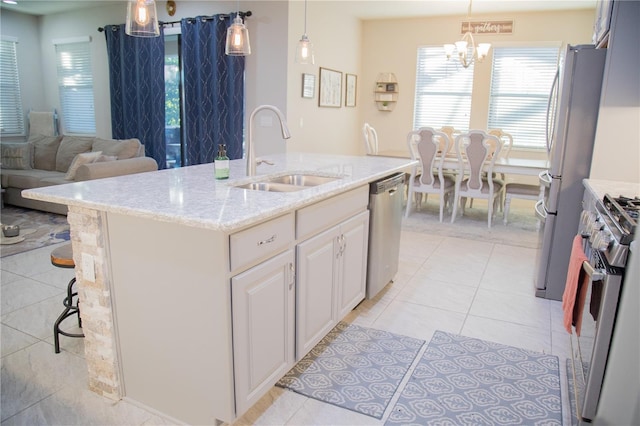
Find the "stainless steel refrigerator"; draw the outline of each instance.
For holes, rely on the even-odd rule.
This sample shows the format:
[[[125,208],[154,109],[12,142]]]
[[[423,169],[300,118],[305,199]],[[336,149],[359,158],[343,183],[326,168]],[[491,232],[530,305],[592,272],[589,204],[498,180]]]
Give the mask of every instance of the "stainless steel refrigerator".
[[[540,228],[541,247],[537,261],[536,296],[561,301],[564,290],[573,239],[577,233],[579,220],[582,209],[583,187],[582,180],[589,176],[597,122],[606,53],[606,49],[597,49],[592,45],[580,45],[578,46],[567,46],[561,58],[557,76],[552,88],[547,117],[547,147],[549,154],[550,170],[541,176],[541,183],[548,186],[545,198],[536,204],[536,213],[543,224]]]

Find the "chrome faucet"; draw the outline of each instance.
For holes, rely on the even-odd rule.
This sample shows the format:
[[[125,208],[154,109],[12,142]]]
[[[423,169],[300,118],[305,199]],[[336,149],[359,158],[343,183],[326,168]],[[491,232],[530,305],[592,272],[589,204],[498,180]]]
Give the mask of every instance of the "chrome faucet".
[[[260,111],[266,109],[273,111],[279,119],[283,139],[289,139],[291,136],[284,115],[277,107],[270,105],[260,105],[251,112],[249,119],[249,125],[247,143],[247,155],[246,172],[247,176],[255,176],[256,172],[256,165],[255,152],[253,138],[255,116]]]

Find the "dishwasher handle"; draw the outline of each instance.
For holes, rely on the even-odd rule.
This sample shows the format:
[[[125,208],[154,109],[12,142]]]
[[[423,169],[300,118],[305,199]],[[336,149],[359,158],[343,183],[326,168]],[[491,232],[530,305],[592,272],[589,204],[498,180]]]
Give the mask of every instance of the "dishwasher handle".
[[[388,176],[380,180],[370,183],[370,194],[380,194],[397,188],[405,183],[405,173],[400,172],[393,175]]]

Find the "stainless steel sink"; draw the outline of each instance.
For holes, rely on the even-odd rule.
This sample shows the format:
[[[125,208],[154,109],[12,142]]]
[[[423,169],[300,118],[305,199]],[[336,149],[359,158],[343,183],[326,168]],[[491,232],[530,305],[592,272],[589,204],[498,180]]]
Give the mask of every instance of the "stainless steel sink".
[[[266,177],[260,181],[247,183],[238,185],[233,185],[237,188],[272,192],[291,192],[298,191],[338,180],[341,177],[331,176],[324,176],[302,173],[295,173],[291,174],[270,177]]]
[[[254,190],[273,192],[292,192],[302,190],[306,188],[303,186],[298,186],[278,183],[268,182],[254,182],[235,186],[238,188]]]
[[[334,181],[340,178],[337,177],[322,176],[306,174],[291,174],[273,178],[268,180],[269,182],[280,183],[290,185],[311,187],[309,186],[315,186]]]

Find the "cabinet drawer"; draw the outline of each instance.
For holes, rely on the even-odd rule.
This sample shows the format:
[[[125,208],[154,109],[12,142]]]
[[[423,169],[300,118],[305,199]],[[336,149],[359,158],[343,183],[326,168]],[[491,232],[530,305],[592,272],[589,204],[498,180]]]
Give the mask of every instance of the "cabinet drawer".
[[[290,213],[285,215],[234,234],[230,235],[230,269],[233,271],[248,265],[260,259],[271,256],[288,247],[295,240],[294,231],[294,214]]]
[[[303,239],[338,223],[366,209],[368,204],[369,185],[366,185],[350,191],[301,209],[297,211],[296,226],[296,237],[298,240]]]

